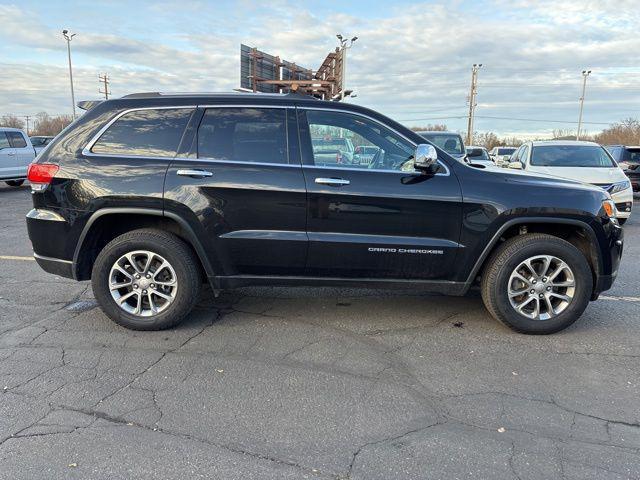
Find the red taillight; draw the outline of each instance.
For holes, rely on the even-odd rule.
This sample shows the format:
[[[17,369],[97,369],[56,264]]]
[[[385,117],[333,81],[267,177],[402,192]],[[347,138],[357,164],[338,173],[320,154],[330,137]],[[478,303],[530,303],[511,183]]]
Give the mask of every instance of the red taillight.
[[[31,163],[28,168],[27,177],[30,183],[35,184],[49,184],[59,170],[59,166],[54,164],[50,164],[44,163],[41,164],[37,163]]]
[[[338,163],[342,163],[343,157],[341,153],[339,151],[336,155],[336,162]]]

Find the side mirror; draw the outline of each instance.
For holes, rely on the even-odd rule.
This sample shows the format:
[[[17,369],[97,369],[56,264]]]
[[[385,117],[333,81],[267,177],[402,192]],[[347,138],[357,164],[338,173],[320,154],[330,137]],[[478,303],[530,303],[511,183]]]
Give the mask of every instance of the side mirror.
[[[414,159],[414,169],[428,172],[433,171],[437,163],[438,156],[435,147],[429,144],[419,144],[416,148]]]
[[[522,165],[520,162],[516,161],[509,162],[508,167],[508,168],[512,169],[516,169],[520,170],[522,169]]]

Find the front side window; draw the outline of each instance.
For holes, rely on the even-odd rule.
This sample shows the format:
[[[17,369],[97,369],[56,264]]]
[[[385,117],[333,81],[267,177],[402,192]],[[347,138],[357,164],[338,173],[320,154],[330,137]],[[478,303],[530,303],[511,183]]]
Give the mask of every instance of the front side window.
[[[211,108],[206,110],[198,131],[198,157],[225,161],[288,164],[288,157],[286,119],[286,110],[281,108]]]
[[[604,148],[596,145],[543,145],[543,146],[533,146],[530,164],[534,166],[563,167],[590,167],[611,168],[616,166]]]
[[[193,110],[185,108],[170,109],[148,109],[131,111],[121,116],[104,132],[93,146],[90,151],[97,154],[109,154],[125,156],[172,157],[176,155],[179,144]]]
[[[10,132],[6,132],[6,134],[12,147],[15,148],[25,148],[27,145],[26,141],[22,134],[18,132],[8,131]]]
[[[414,171],[413,165],[415,146],[389,129],[373,121],[357,115],[343,112],[308,110],[306,115],[311,141],[312,152],[314,165],[323,166],[380,170]]]

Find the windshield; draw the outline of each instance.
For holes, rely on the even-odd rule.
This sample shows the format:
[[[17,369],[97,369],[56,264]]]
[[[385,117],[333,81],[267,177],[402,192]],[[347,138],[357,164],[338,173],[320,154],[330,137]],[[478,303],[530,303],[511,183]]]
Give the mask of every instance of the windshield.
[[[46,137],[30,137],[31,142],[33,146],[42,146],[47,144],[49,139]]]
[[[418,132],[421,136],[446,152],[450,154],[459,155],[465,155],[465,150],[460,135],[452,133],[453,134],[433,134],[429,132]]]
[[[497,155],[510,155],[517,150],[515,149],[517,148],[498,148]]]
[[[629,154],[628,159],[628,163],[640,163],[640,148],[627,148],[628,154]]]
[[[490,158],[486,150],[482,148],[467,148],[466,150],[468,158],[471,160],[490,160]]]
[[[616,166],[603,147],[592,145],[549,145],[547,146],[534,146],[532,150],[531,161],[531,165],[538,166],[563,167],[590,167],[611,168]]]

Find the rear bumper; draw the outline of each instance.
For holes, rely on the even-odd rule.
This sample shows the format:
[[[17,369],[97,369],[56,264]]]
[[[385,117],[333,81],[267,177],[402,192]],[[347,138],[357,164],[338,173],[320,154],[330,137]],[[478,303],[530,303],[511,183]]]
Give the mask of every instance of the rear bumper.
[[[61,259],[49,257],[45,257],[34,253],[34,257],[39,266],[45,271],[49,273],[63,277],[69,278],[73,278],[73,271],[72,262],[68,260]]]
[[[34,252],[34,257],[42,269],[49,273],[73,279],[73,264],[71,256],[66,253],[69,249],[67,243],[70,233],[70,225],[62,215],[51,210],[35,208],[28,212],[26,219],[28,233]]]

